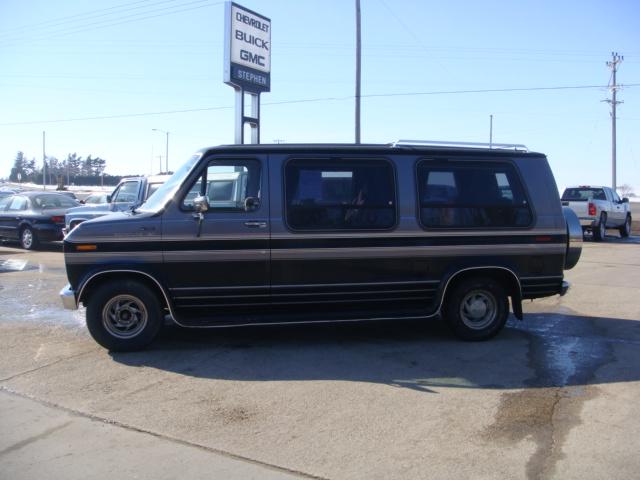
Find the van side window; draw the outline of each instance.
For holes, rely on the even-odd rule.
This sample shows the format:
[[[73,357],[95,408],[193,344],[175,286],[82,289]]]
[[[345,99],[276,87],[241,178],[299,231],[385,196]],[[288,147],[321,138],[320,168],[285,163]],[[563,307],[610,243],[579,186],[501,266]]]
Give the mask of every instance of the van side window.
[[[380,230],[392,228],[396,223],[396,210],[395,177],[392,165],[385,160],[346,160],[338,159],[316,160],[300,160],[289,161],[285,167],[286,221],[290,228],[297,230]]]
[[[532,215],[520,181],[513,167],[507,164],[487,164],[483,165],[473,164],[440,164],[428,161],[423,161],[418,164],[417,171],[418,191],[420,203],[420,221],[425,228],[500,228],[529,226],[532,220]]]
[[[205,171],[194,184],[182,202],[182,208],[186,210],[193,210],[193,201],[195,197],[202,195],[207,196],[210,210],[238,210],[245,211],[245,200],[250,197],[260,199],[260,163],[256,160],[229,160],[221,161],[217,160],[209,163]]]

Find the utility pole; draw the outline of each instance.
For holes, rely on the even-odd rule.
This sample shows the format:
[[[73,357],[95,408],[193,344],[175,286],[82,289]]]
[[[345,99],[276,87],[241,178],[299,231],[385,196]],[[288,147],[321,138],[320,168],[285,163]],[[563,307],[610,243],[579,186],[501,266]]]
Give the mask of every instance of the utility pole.
[[[43,137],[43,173],[42,171],[43,179],[43,190],[46,190],[46,163],[45,142],[45,130],[41,133],[43,134],[42,139]]]
[[[166,144],[165,155],[166,171],[167,175],[169,173],[168,158],[169,136],[169,131],[166,131]]]
[[[159,129],[153,128],[152,131],[160,132],[166,134],[166,142],[165,155],[166,169],[166,173],[169,173],[168,158],[169,134],[171,132]],[[162,165],[160,169],[162,172]]]
[[[360,0],[356,0],[356,79],[355,102],[355,143],[358,144],[361,142],[360,127],[360,121],[361,113],[360,115],[361,93],[361,19]]]
[[[619,56],[617,52],[612,52],[612,61],[608,61],[607,66],[612,69],[612,83],[610,87],[612,94],[612,99],[604,100],[611,105],[612,133],[612,188],[615,192],[617,186],[616,169],[617,171],[616,162],[616,105],[624,102],[620,101],[617,101],[616,96],[618,88],[616,81],[617,66],[624,60],[624,56]]]

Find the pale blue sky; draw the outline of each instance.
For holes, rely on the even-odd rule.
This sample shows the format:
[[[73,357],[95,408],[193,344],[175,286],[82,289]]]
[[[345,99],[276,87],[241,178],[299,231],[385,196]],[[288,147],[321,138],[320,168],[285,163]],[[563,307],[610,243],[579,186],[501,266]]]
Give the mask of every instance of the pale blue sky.
[[[618,73],[618,83],[640,85],[640,3],[636,1],[457,1],[361,0],[363,25],[362,142],[385,143],[399,138],[488,142],[490,113],[494,115],[494,142],[522,143],[547,154],[560,186],[577,183],[611,183],[611,127],[606,88],[479,93],[440,93],[457,91],[607,85],[611,76],[606,64],[614,50],[625,56]],[[151,129],[170,130],[170,168],[174,169],[199,147],[234,142],[234,96],[232,88],[222,83],[224,3],[210,0],[101,0],[0,0],[0,177],[7,177],[17,150],[42,162],[42,130],[47,134],[47,154],[63,159],[69,152],[106,158],[108,174],[157,172],[160,155],[164,155],[165,136]],[[237,2],[272,19],[272,92],[262,95],[262,142],[352,142],[354,138],[354,0],[246,0]],[[618,126],[618,184],[629,183],[640,193],[640,147],[636,143],[640,129],[640,86],[629,86],[619,93]],[[151,113],[199,109],[181,113]],[[118,117],[91,121],[88,117]]]

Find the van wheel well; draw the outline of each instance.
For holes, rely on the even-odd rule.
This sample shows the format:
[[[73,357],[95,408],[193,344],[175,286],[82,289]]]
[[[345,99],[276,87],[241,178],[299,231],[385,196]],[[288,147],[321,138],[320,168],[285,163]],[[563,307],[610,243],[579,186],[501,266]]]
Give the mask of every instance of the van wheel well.
[[[520,286],[515,274],[505,269],[488,267],[486,268],[476,268],[456,273],[453,275],[444,293],[442,304],[446,304],[447,298],[456,288],[460,284],[474,278],[489,278],[499,283],[504,288],[506,293],[511,299],[513,312],[517,319],[522,319],[522,309],[521,304],[522,300]]]
[[[86,306],[93,293],[106,283],[115,282],[120,282],[125,280],[138,282],[146,287],[155,294],[162,308],[168,310],[169,308],[163,292],[157,283],[145,274],[133,272],[107,272],[93,277],[84,288],[78,301]]]

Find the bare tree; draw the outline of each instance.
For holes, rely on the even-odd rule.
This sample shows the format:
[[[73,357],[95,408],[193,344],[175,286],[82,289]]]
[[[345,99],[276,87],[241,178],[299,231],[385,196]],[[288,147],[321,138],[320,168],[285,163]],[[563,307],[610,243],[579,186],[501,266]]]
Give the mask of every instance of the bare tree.
[[[634,188],[627,184],[623,184],[623,185],[618,186],[617,190],[621,197],[635,197]]]

